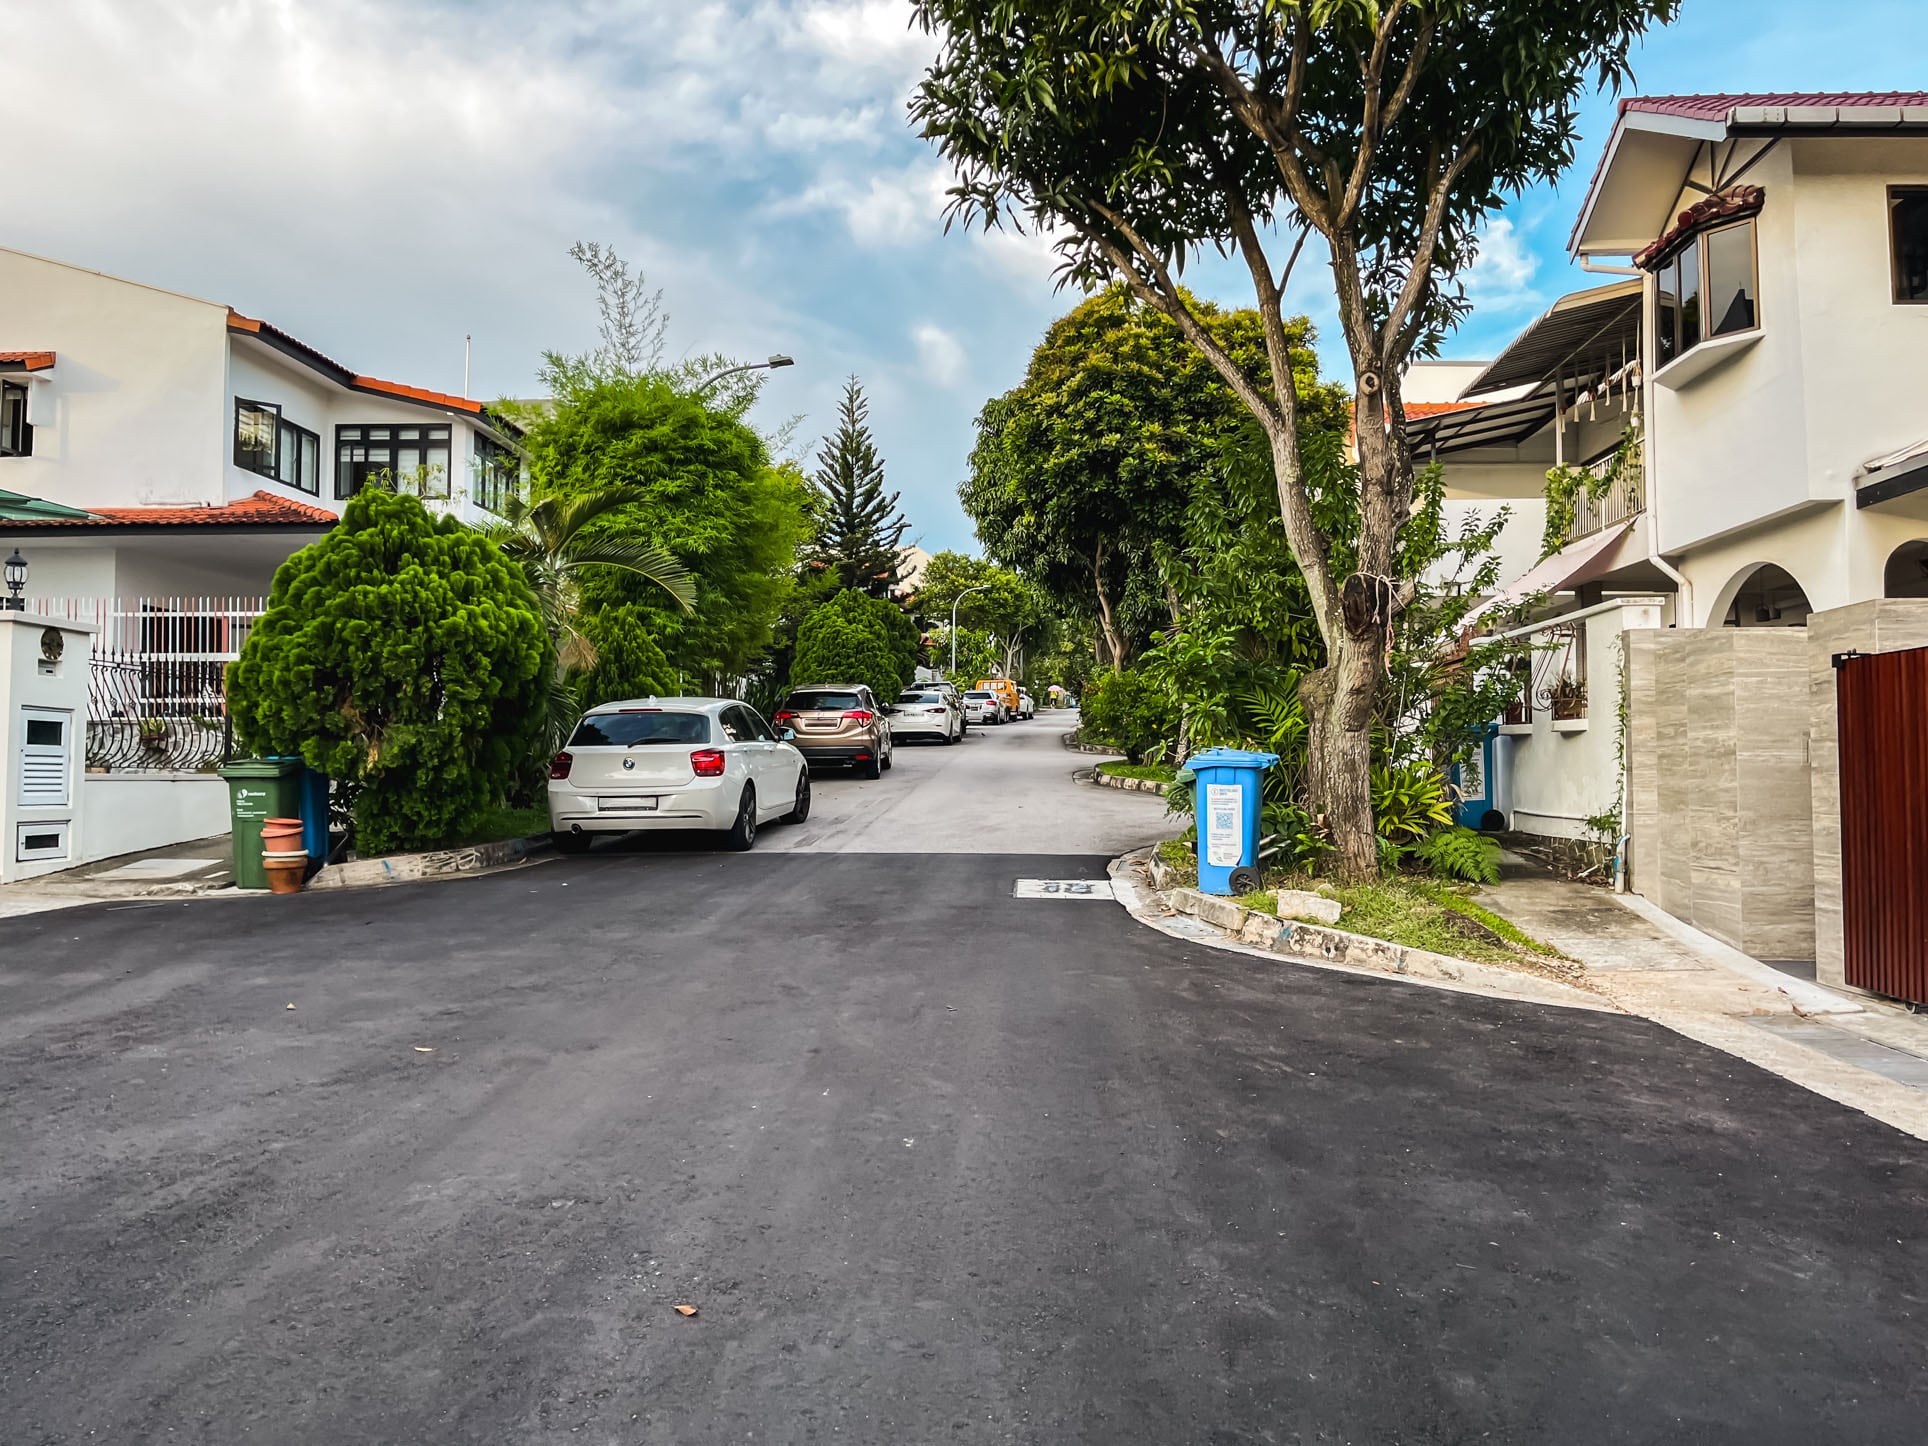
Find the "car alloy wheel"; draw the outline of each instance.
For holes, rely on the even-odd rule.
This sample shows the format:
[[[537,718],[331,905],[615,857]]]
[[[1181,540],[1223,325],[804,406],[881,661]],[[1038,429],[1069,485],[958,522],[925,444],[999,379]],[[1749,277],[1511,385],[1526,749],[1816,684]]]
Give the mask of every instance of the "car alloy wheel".
[[[733,851],[748,851],[754,847],[757,830],[755,793],[753,785],[746,783],[742,795],[735,823],[725,836],[726,847]]]
[[[807,820],[811,806],[811,785],[807,766],[799,768],[798,780],[794,808],[785,817],[786,823],[801,824]]]

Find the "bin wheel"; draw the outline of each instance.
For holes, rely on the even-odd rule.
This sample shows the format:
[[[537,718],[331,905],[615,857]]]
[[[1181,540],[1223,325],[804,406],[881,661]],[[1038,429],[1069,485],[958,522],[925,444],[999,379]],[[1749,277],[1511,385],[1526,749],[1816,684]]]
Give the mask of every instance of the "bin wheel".
[[[1233,895],[1244,895],[1256,892],[1262,887],[1263,877],[1258,869],[1250,867],[1241,867],[1233,870],[1229,877],[1229,885]]]

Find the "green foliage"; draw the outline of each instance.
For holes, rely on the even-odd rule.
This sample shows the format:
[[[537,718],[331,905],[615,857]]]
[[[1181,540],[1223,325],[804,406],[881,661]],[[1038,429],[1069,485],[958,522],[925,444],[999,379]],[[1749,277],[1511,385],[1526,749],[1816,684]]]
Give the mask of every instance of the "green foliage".
[[[900,494],[883,492],[884,464],[876,450],[867,421],[868,404],[856,376],[849,377],[840,403],[838,429],[823,443],[812,483],[816,532],[809,555],[813,563],[831,572],[843,587],[881,595],[897,582],[899,552],[909,523],[898,509]]]
[[[256,753],[298,756],[354,789],[357,846],[367,852],[433,845],[464,832],[502,800],[541,732],[550,655],[537,603],[520,572],[491,541],[449,517],[433,517],[413,498],[370,488],[349,501],[336,528],[289,559],[276,573],[268,606],[228,674],[229,706],[239,740]]]
[[[612,567],[590,569],[580,578],[580,601],[584,612],[633,603],[673,666],[707,687],[744,673],[771,647],[774,627],[789,596],[798,550],[807,532],[807,487],[795,467],[771,465],[763,440],[738,420],[680,392],[664,378],[618,376],[587,381],[561,395],[553,412],[535,422],[525,440],[535,497],[577,499],[626,488],[635,500],[599,516],[582,531],[588,542],[653,544],[681,563],[696,580],[695,612],[685,615],[668,602],[659,586],[641,575]]]
[[[1590,501],[1599,502],[1631,470],[1638,469],[1641,464],[1642,443],[1637,421],[1630,421],[1616,450],[1597,473],[1589,467],[1562,465],[1549,469],[1545,475],[1546,514],[1542,542],[1541,558],[1550,557],[1566,546],[1575,520],[1577,500],[1583,493]]]
[[[1170,783],[1176,781],[1178,770],[1166,763],[1137,763],[1106,761],[1098,764],[1096,771],[1103,775],[1134,780]]]
[[[1166,750],[1175,738],[1176,722],[1168,695],[1140,671],[1130,669],[1099,675],[1081,698],[1080,731],[1082,738],[1121,749],[1132,763],[1139,763]]]
[[[651,617],[635,604],[621,604],[599,610],[585,619],[584,632],[593,652],[595,663],[578,677],[579,712],[615,700],[655,696],[674,696],[681,691],[675,669],[650,634]]]
[[[997,676],[1001,667],[1001,650],[992,636],[985,630],[960,626],[956,638],[956,662],[954,668],[951,659],[951,634],[949,628],[941,628],[933,635],[932,666],[942,669],[949,678],[965,689],[973,687],[976,680]]]
[[[907,656],[901,644],[902,633],[891,619],[903,620],[901,612],[891,603],[846,590],[810,614],[800,626],[790,679],[792,685],[866,683],[882,704],[890,703],[914,673],[915,651]]]
[[[1450,807],[1443,777],[1430,763],[1422,760],[1398,765],[1375,765],[1371,778],[1372,812],[1379,837],[1401,851],[1415,846],[1434,833],[1451,825]]]
[[[1501,847],[1491,839],[1465,827],[1454,827],[1443,830],[1420,842],[1414,852],[1439,878],[1491,885],[1499,881]]]

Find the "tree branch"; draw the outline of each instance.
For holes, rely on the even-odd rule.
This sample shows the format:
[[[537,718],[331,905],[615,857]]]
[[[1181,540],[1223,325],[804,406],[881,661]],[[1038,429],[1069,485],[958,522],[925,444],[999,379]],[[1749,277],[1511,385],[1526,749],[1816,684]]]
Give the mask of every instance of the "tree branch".
[[[1416,86],[1434,32],[1435,18],[1429,14],[1423,17],[1413,53],[1409,57],[1390,99],[1382,104],[1380,96],[1385,61],[1399,13],[1405,6],[1405,0],[1393,0],[1383,19],[1370,60],[1364,72],[1365,102],[1360,148],[1338,213],[1340,226],[1348,225],[1356,216],[1368,184],[1379,141],[1387,129],[1394,125]]]
[[[1381,331],[1381,346],[1389,349],[1397,339],[1408,316],[1423,294],[1431,276],[1431,264],[1453,186],[1482,149],[1477,142],[1466,142],[1460,147],[1458,153],[1446,168],[1429,198],[1420,236],[1415,246],[1405,285],[1400,296],[1388,313]]]

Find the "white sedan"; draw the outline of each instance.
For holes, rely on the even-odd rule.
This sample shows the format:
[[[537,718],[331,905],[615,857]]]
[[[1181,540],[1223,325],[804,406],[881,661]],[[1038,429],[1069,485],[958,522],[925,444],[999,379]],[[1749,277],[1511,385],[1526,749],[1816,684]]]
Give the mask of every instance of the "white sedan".
[[[551,763],[548,802],[554,842],[560,853],[584,853],[598,834],[613,835],[644,829],[704,829],[721,833],[724,847],[746,851],[753,846],[759,824],[774,820],[802,823],[811,803],[809,772],[802,754],[746,704],[719,698],[652,698],[607,703],[584,715],[563,751]]]

